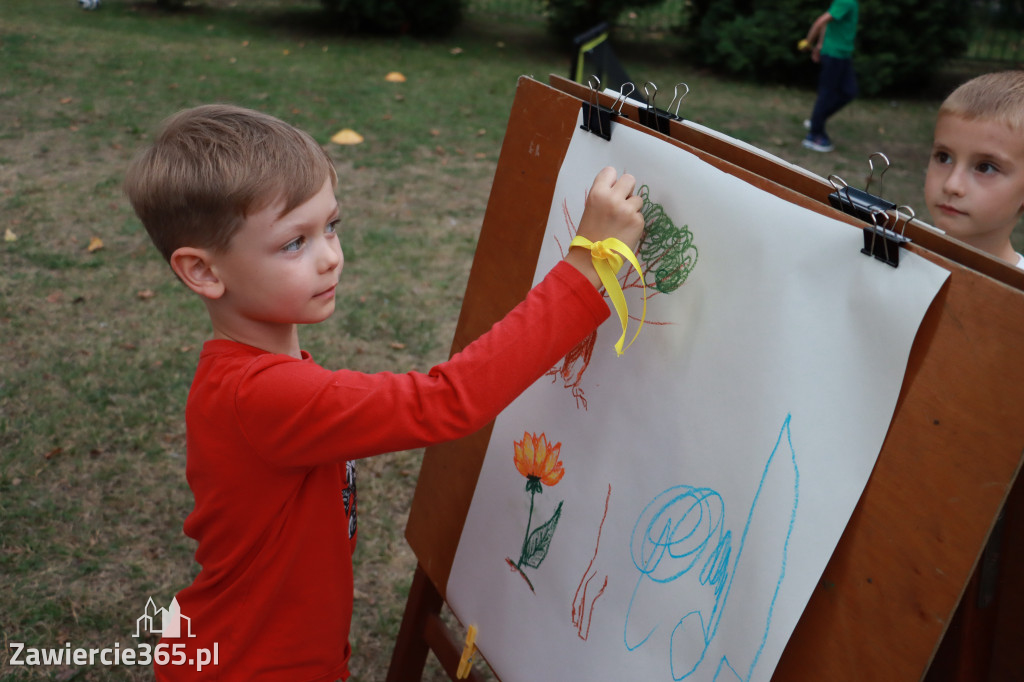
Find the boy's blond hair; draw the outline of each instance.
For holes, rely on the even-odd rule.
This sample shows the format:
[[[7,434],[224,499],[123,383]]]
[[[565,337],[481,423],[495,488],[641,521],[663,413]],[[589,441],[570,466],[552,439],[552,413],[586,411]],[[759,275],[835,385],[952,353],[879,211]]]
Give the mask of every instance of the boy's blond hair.
[[[247,217],[282,199],[284,203],[282,214],[294,209],[319,191],[327,179],[337,183],[336,171],[325,151],[306,133],[270,115],[232,105],[216,104],[184,110],[166,119],[154,143],[135,157],[126,174],[124,189],[134,209],[160,253],[169,261],[174,250],[186,246],[223,251]]]
[[[1014,70],[986,74],[975,78],[961,85],[949,95],[940,107],[939,115],[948,114],[971,120],[980,119],[993,121],[1006,125],[1016,132],[1024,132],[1024,71]]]

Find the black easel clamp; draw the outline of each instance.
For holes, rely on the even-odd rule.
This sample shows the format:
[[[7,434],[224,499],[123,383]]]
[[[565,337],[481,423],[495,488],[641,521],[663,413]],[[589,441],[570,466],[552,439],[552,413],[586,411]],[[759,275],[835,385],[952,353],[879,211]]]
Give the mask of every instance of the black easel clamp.
[[[590,77],[589,82],[593,94],[592,101],[582,103],[583,122],[580,128],[610,141],[611,135],[612,122],[620,113],[613,108],[602,106],[599,102],[600,79],[595,75]]]
[[[863,237],[864,245],[860,253],[871,256],[893,267],[899,267],[899,260],[900,246],[910,241],[910,239],[886,226],[890,217],[887,212],[881,212],[872,216],[872,224],[863,228]],[[882,220],[881,225],[876,221]]]
[[[908,206],[901,206],[865,191],[852,188],[838,176],[830,175],[828,180],[836,190],[828,196],[830,204],[835,208],[868,224],[862,229],[864,244],[861,253],[871,256],[893,267],[898,267],[900,246],[911,240],[903,235],[907,223],[915,216],[913,210]],[[908,216],[904,222],[900,229],[900,218],[903,214]],[[879,155],[888,162],[884,155]]]
[[[672,99],[669,104],[669,108],[675,105],[674,113],[664,109],[656,108],[655,103],[657,92],[657,86],[651,82],[646,82],[643,87],[647,102],[647,107],[638,107],[638,120],[640,124],[664,134],[668,135],[670,131],[670,122],[674,120],[681,122],[682,118],[678,115],[678,110],[683,98],[689,93],[689,87],[684,83],[677,84]],[[679,93],[680,86],[685,88],[684,92]]]
[[[611,137],[611,123],[619,114],[610,108],[599,105],[593,105],[587,102],[582,102],[583,120],[582,129],[592,133],[610,141]]]

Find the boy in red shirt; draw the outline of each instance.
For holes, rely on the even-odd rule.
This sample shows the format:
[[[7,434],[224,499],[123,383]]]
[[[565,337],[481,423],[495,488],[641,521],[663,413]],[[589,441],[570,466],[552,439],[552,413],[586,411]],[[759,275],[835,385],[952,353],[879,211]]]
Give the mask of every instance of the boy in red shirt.
[[[297,325],[324,321],[336,308],[335,290],[344,261],[339,239],[340,209],[335,196],[336,170],[324,151],[306,134],[271,116],[228,105],[208,105],[180,112],[166,121],[155,142],[132,161],[124,187],[139,218],[178,278],[204,301],[213,327],[212,339],[205,342],[187,402],[187,478],[196,503],[183,528],[197,543],[198,576],[176,599],[188,621],[178,637],[164,637],[155,668],[157,679],[266,680],[325,682],[348,678],[349,634],[353,598],[352,555],[356,539],[355,459],[459,438],[478,430],[609,316],[590,251],[575,246],[514,310],[473,344],[427,373],[373,374],[321,368],[300,346]],[[643,233],[642,200],[633,194],[635,179],[605,167],[595,178],[577,233],[594,242],[613,237],[634,248]],[[217,651],[216,663],[198,672],[194,663],[205,652]]]

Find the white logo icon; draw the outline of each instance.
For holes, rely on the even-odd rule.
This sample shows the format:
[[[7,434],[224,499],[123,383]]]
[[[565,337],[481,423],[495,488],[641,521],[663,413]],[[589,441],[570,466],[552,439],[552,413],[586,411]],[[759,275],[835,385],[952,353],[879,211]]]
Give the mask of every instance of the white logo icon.
[[[182,614],[177,599],[173,598],[168,608],[158,608],[151,596],[147,602],[143,615],[138,618],[134,637],[142,637],[145,631],[154,634],[159,634],[167,638],[177,638],[184,636],[192,638],[197,636],[191,632],[191,619]]]

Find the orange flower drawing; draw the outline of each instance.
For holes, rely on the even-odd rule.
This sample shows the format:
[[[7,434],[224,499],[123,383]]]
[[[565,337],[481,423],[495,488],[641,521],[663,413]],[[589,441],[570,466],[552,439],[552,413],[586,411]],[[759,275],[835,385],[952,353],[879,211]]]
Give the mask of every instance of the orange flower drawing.
[[[526,490],[532,493],[542,493],[542,484],[549,486],[554,486],[561,480],[565,472],[562,463],[559,458],[561,443],[549,443],[544,433],[534,434],[524,433],[523,441],[514,441],[514,462],[517,469],[527,479]]]
[[[554,486],[561,480],[565,472],[559,457],[561,442],[553,443],[549,442],[544,433],[537,435],[524,432],[523,441],[513,441],[514,449],[514,462],[517,469],[527,480],[525,491],[530,495],[530,506],[526,529],[518,561],[506,558],[507,564],[523,578],[533,592],[533,584],[523,571],[524,566],[535,569],[539,567],[548,552],[549,547],[560,517],[563,503],[559,502],[551,518],[536,528],[532,528],[536,493],[543,493],[543,485]]]

